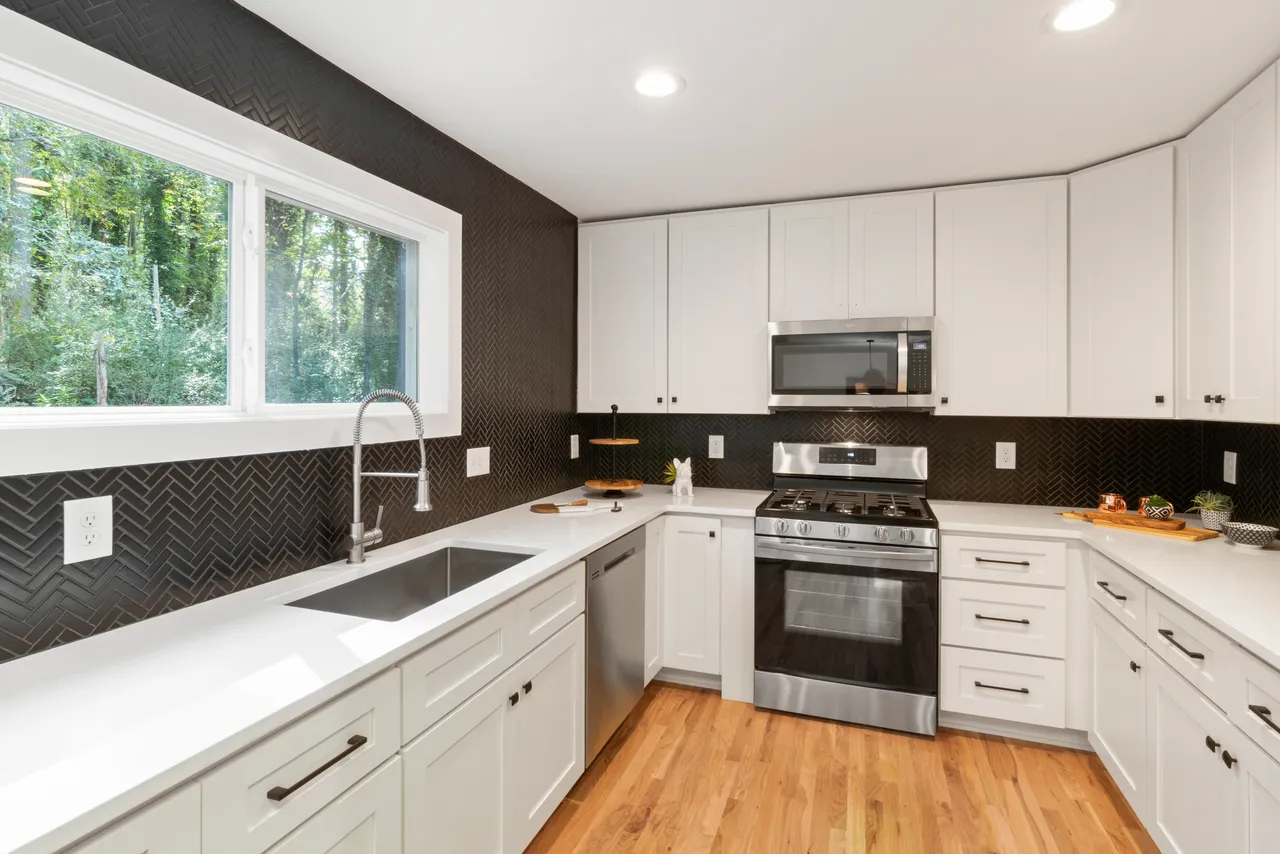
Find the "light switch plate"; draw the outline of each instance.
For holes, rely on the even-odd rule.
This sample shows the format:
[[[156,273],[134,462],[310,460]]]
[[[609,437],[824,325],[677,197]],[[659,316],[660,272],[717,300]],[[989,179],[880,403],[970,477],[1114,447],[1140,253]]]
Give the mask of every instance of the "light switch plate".
[[[472,448],[467,450],[467,476],[471,477],[490,474],[490,447],[483,447],[481,448]]]
[[[721,435],[709,435],[708,452],[709,459],[724,459],[724,437]]]
[[[1016,443],[1012,442],[996,442],[996,469],[1016,469]]]
[[[579,436],[578,434],[572,434],[570,438],[570,459],[578,459],[580,455]]]
[[[64,502],[64,563],[68,565],[111,555],[113,548],[113,500],[111,495]]]
[[[1226,484],[1237,484],[1237,452],[1225,451],[1223,461],[1223,479]]]

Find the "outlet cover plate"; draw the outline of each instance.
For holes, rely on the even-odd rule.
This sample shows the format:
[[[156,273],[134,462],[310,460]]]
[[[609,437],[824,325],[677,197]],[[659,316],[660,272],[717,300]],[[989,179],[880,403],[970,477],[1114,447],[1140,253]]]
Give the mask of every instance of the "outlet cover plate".
[[[572,434],[570,437],[570,459],[578,459],[580,455],[579,434]]]
[[[1012,442],[996,442],[996,469],[1016,469],[1016,443]]]
[[[481,448],[472,448],[467,450],[467,476],[472,477],[490,474],[490,447],[483,447]]]
[[[110,495],[84,499],[64,501],[64,565],[110,556],[113,550],[113,499]]]
[[[1237,453],[1232,451],[1225,451],[1223,461],[1223,479],[1226,484],[1237,484]]]
[[[711,459],[724,459],[724,437],[721,435],[709,435],[708,450],[708,457]]]

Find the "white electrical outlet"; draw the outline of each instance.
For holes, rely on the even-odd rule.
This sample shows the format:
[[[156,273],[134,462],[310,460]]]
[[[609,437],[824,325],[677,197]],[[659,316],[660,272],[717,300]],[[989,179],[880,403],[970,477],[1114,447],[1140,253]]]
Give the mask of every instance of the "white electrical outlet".
[[[472,448],[467,450],[467,476],[471,477],[490,474],[490,447],[483,447],[481,448]]]
[[[64,502],[64,564],[72,564],[92,559],[110,556],[113,549],[113,496],[102,496],[93,498],[74,500]]]
[[[709,435],[708,452],[709,459],[724,459],[724,437],[721,435]]]
[[[1237,484],[1237,452],[1225,451],[1223,461],[1223,479],[1226,484]]]
[[[1012,442],[996,442],[996,469],[1016,469],[1016,443]]]
[[[580,455],[579,436],[578,434],[572,434],[570,438],[570,459],[578,459]]]

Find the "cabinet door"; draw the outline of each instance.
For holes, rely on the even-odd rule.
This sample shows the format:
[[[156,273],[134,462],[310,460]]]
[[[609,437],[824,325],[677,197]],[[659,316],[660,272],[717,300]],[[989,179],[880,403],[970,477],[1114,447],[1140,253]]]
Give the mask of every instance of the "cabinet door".
[[[937,236],[937,339],[939,395],[949,400],[937,408],[937,414],[1003,416],[1059,416],[1067,414],[1067,198],[1065,178],[956,189],[936,194]]]
[[[1224,716],[1189,684],[1153,654],[1147,657],[1148,675],[1148,758],[1149,792],[1144,823],[1155,842],[1165,854],[1192,854],[1237,851],[1241,823],[1239,743],[1242,739]],[[1229,753],[1233,761],[1231,768],[1222,760]]]
[[[1070,412],[1074,417],[1171,418],[1174,414],[1174,156],[1172,147],[1163,147],[1079,173],[1070,177]]]
[[[934,193],[925,192],[854,198],[849,203],[849,316],[856,318],[904,317],[926,317],[934,314]]]
[[[1276,355],[1276,182],[1277,136],[1276,69],[1272,66],[1188,136],[1178,149],[1180,183],[1185,201],[1181,214],[1178,317],[1180,336],[1179,361],[1181,417],[1263,422],[1274,418]]]
[[[506,723],[512,684],[501,677],[484,688],[404,749],[404,851],[408,854],[497,854],[521,849],[505,842],[504,825],[508,785],[509,737]]]
[[[197,783],[167,797],[118,824],[112,828],[71,850],[69,854],[201,854],[201,791]]]
[[[718,675],[720,671],[720,616],[721,520],[712,518],[667,516],[664,548],[662,616],[663,631],[662,648],[663,666],[687,671]]]
[[[1126,630],[1096,602],[1090,604],[1091,632],[1091,671],[1093,708],[1088,733],[1090,742],[1118,787],[1140,817],[1145,815],[1147,746],[1146,683],[1146,650],[1140,641]]]
[[[773,207],[770,211],[770,234],[769,319],[774,322],[807,320],[846,319],[849,315],[849,203],[845,201],[829,201]]]
[[[646,524],[645,579],[645,685],[649,683],[662,667],[662,624],[661,620],[663,548],[666,519],[660,518]]]
[[[582,226],[579,231],[578,410],[585,413],[608,412],[616,402],[623,412],[667,412],[667,220],[658,219]]]
[[[1243,854],[1276,854],[1280,849],[1280,764],[1248,740],[1242,739],[1240,745],[1241,805],[1242,809],[1239,851]]]
[[[519,700],[510,706],[507,720],[511,732],[507,744],[506,851],[523,851],[585,770],[585,616],[580,617],[528,656],[514,670],[511,692]]]
[[[394,758],[352,787],[267,852],[267,854],[402,854],[402,790],[401,759]]]
[[[670,219],[669,322],[669,374],[670,412],[714,414],[768,414],[767,345],[769,302],[769,215],[765,209],[680,216]]]

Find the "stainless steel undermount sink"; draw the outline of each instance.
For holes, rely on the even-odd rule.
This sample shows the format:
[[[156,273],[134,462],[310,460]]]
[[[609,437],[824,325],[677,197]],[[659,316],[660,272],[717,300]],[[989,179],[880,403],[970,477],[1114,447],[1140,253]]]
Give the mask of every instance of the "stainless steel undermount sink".
[[[406,561],[402,563],[285,604],[291,606],[391,622],[403,619],[429,606],[531,558],[534,554],[505,552],[471,547],[449,546]]]

